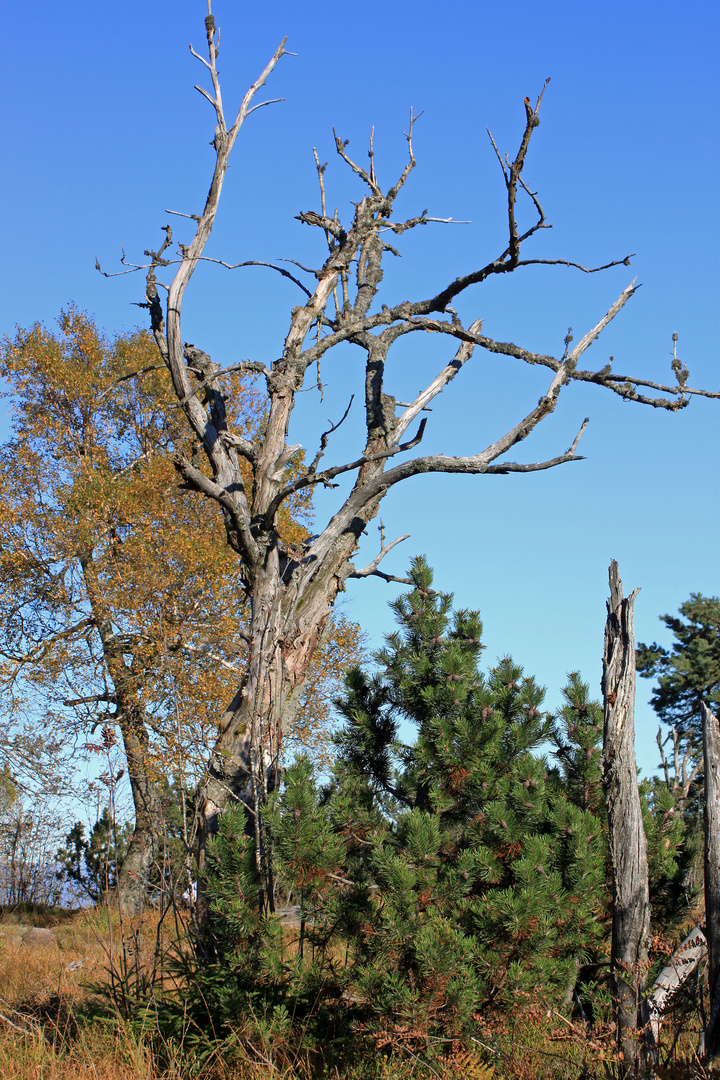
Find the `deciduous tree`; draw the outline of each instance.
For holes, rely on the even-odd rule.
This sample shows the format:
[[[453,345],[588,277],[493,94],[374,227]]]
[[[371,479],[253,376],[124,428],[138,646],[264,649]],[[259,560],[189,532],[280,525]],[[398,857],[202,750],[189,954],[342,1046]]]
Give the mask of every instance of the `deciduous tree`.
[[[159,783],[166,776],[183,777],[194,787],[217,734],[217,720],[229,677],[238,678],[246,655],[246,602],[234,556],[225,546],[221,524],[212,509],[178,488],[171,452],[194,453],[172,400],[169,377],[147,332],[108,341],[85,315],[72,309],[61,317],[58,335],[36,326],[2,345],[0,363],[13,411],[13,436],[0,450],[0,583],[4,615],[0,629],[0,674],[10,703],[22,708],[29,693],[35,709],[56,718],[56,727],[67,732],[71,719],[80,743],[102,724],[101,748],[120,729],[135,812],[135,828],[119,878],[120,899],[125,912],[138,911],[163,832],[163,805]],[[342,620],[327,645],[328,664],[320,663],[307,707],[303,733],[307,739],[327,721],[324,693],[338,680],[341,660],[357,659],[358,628]],[[289,544],[306,538],[307,492],[285,507],[281,532]],[[260,420],[257,398],[251,390],[234,398],[236,426],[249,434]]]

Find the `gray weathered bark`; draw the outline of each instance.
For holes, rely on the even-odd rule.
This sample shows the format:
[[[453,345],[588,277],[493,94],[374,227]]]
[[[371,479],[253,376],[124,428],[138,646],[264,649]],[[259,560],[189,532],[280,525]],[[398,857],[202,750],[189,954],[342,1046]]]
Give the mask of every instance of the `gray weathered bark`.
[[[710,1015],[706,1035],[706,1054],[711,1061],[720,1051],[720,819],[720,726],[717,718],[703,702],[703,739],[705,786],[705,830],[704,863],[706,926],[709,960]]]
[[[687,937],[682,941],[656,979],[646,1000],[650,1023],[650,1032],[652,1043],[657,1045],[664,1015],[672,999],[707,955],[707,943],[705,935],[701,927],[695,926]]]
[[[638,1031],[639,1007],[647,982],[650,921],[647,851],[637,779],[634,738],[635,657],[633,606],[637,590],[624,600],[617,564],[613,559],[609,571],[610,595],[605,633],[603,665],[604,739],[600,768],[608,815],[613,894],[611,965],[612,994],[617,1025],[618,1050],[622,1053],[621,1074],[630,1076],[640,1055]]]

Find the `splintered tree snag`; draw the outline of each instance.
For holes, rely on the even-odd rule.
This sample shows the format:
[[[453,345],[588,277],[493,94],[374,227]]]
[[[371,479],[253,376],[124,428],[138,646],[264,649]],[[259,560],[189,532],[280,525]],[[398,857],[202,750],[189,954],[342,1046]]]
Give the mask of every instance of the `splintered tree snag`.
[[[704,702],[702,706],[705,789],[704,819],[705,823],[704,874],[706,918],[706,936],[708,945],[709,963],[710,1013],[706,1035],[706,1053],[709,1059],[716,1058],[720,1049],[720,733],[718,719]]]
[[[635,658],[633,604],[639,588],[624,600],[617,564],[613,559],[609,571],[610,594],[605,634],[603,663],[604,739],[600,769],[608,816],[610,854],[613,889],[611,964],[611,986],[616,1017],[618,1048],[623,1054],[622,1075],[629,1075],[639,1054],[638,1029],[639,1004],[647,984],[650,919],[647,851],[637,779],[634,736]]]
[[[182,342],[182,298],[203,254],[214,222],[231,149],[257,93],[285,52],[283,42],[249,90],[231,127],[226,122],[216,67],[216,30],[212,13],[206,20],[207,59],[199,58],[209,73],[213,92],[200,91],[215,111],[215,165],[203,213],[186,215],[195,233],[189,244],[174,245],[171,227],[165,225],[165,240],[144,265],[124,262],[128,272],[146,270],[146,303],[159,352],[170,370],[177,400],[207,461],[201,468],[195,458],[179,454],[175,462],[185,485],[218,503],[229,544],[239,555],[243,586],[251,611],[246,672],[221,720],[204,790],[199,858],[202,868],[205,843],[229,800],[242,799],[260,830],[258,807],[272,778],[282,737],[292,722],[313,655],[335,601],[350,576],[397,580],[379,569],[380,558],[395,545],[381,537],[380,554],[361,570],[352,563],[360,538],[388,492],[399,482],[428,472],[481,474],[534,472],[581,460],[577,450],[586,420],[566,450],[540,462],[511,461],[505,456],[554,411],[561,391],[573,381],[593,382],[625,398],[673,411],[684,407],[693,393],[683,366],[675,385],[652,384],[630,376],[613,374],[610,365],[595,371],[579,367],[583,355],[636,291],[632,282],[572,349],[570,333],[561,356],[544,355],[485,335],[480,317],[464,321],[450,305],[473,286],[539,262],[591,272],[629,264],[629,255],[590,269],[568,260],[523,259],[524,244],[548,225],[540,202],[523,177],[531,139],[538,125],[542,92],[533,106],[526,98],[520,148],[512,161],[499,156],[505,188],[506,243],[496,257],[420,298],[380,304],[384,257],[407,231],[436,222],[424,212],[404,220],[394,216],[395,202],[416,164],[413,142],[415,115],[406,130],[408,161],[394,184],[384,189],[378,181],[372,147],[368,171],[350,157],[346,142],[335,135],[335,152],[364,191],[346,224],[327,211],[325,166],[316,155],[321,208],[300,213],[297,220],[319,232],[321,266],[299,268],[308,284],[275,266],[300,292],[299,305],[292,307],[285,342],[270,367],[252,362],[223,369],[198,347]],[[548,369],[547,389],[534,406],[503,434],[466,456],[412,453],[422,440],[426,424],[420,417],[479,349]],[[328,350],[348,342],[365,358],[358,381],[364,392],[365,434],[352,461],[325,464],[331,431],[318,432],[318,449],[298,475],[286,469],[295,449],[286,440],[297,393],[321,384],[320,368]],[[384,376],[390,348],[407,334],[444,334],[453,347],[426,388],[406,404],[390,393]],[[284,543],[277,517],[287,500],[300,491],[334,486],[335,477],[354,473],[354,483],[325,526],[302,546]],[[225,411],[231,375],[246,372],[266,380],[267,420],[259,437],[252,441],[232,431]],[[533,222],[521,229],[517,211],[517,199],[527,199]],[[252,265],[252,261],[226,263],[227,268]]]

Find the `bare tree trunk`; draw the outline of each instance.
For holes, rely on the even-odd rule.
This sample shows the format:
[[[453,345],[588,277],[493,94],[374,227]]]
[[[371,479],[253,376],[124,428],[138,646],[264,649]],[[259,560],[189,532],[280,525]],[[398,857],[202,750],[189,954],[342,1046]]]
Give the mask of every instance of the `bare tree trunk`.
[[[706,934],[709,958],[710,1015],[706,1036],[706,1053],[709,1060],[713,1059],[720,1049],[720,1023],[717,1018],[720,1013],[720,733],[718,720],[704,702],[702,708],[705,787],[705,826],[704,871],[706,919]]]
[[[151,777],[148,770],[149,747],[147,734],[142,715],[138,718],[134,709],[125,709],[119,722],[122,734],[135,813],[135,824],[132,838],[118,874],[117,886],[120,909],[123,915],[135,917],[141,914],[144,907],[150,874],[157,857],[163,830],[163,811],[160,791],[156,780]],[[122,710],[119,700],[118,711]]]
[[[609,571],[610,594],[605,634],[603,665],[604,739],[601,772],[609,823],[609,837],[613,890],[611,965],[611,983],[617,1026],[618,1049],[622,1055],[621,1076],[631,1076],[639,1063],[638,1019],[639,1003],[647,984],[648,946],[650,923],[647,851],[637,779],[634,738],[635,653],[633,621],[633,604],[637,589],[624,601],[617,563],[613,559]]]

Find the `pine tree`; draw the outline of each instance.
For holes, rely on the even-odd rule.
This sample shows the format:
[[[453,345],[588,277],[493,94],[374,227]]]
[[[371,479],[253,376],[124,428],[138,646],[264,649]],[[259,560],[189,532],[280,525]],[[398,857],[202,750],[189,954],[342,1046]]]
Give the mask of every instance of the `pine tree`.
[[[106,806],[86,837],[83,822],[76,822],[65,838],[65,847],[58,850],[56,857],[61,869],[57,872],[58,878],[78,887],[86,898],[97,904],[116,885],[118,869],[122,863],[132,829],[128,822],[118,828],[111,820],[109,811]]]
[[[582,681],[578,672],[570,672],[568,676],[568,684],[562,691],[564,703],[552,719],[551,740],[555,747],[554,756],[558,764],[553,770],[568,799],[582,809],[605,818],[605,807],[599,768],[599,763],[602,752],[603,722],[603,710],[600,702],[590,700],[588,685]]]
[[[656,644],[639,644],[637,652],[637,672],[645,678],[657,678],[658,683],[651,696],[651,704],[662,721],[677,731],[686,748],[691,748],[697,755],[702,747],[701,704],[703,700],[711,709],[720,706],[720,599],[695,593],[679,607],[679,616],[661,615],[661,620],[675,636],[675,641],[669,650]]]
[[[477,612],[452,611],[452,597],[433,591],[432,572],[421,558],[412,565],[413,591],[393,605],[400,627],[377,658],[378,673],[351,672],[340,708],[346,724],[338,736],[339,761],[328,803],[339,832],[347,834],[352,818],[352,794],[365,793],[360,814],[382,820],[349,854],[347,874],[352,880],[363,863],[365,879],[378,885],[369,895],[370,914],[357,933],[357,980],[376,1016],[397,1027],[462,1028],[479,1009],[535,992],[540,985],[549,996],[566,993],[588,947],[602,932],[595,915],[601,909],[604,875],[603,842],[598,821],[589,808],[575,804],[549,775],[546,760],[534,753],[551,733],[551,721],[542,710],[543,690],[507,656],[485,676],[479,669],[482,626]],[[416,731],[414,741],[399,738],[410,726]]]

